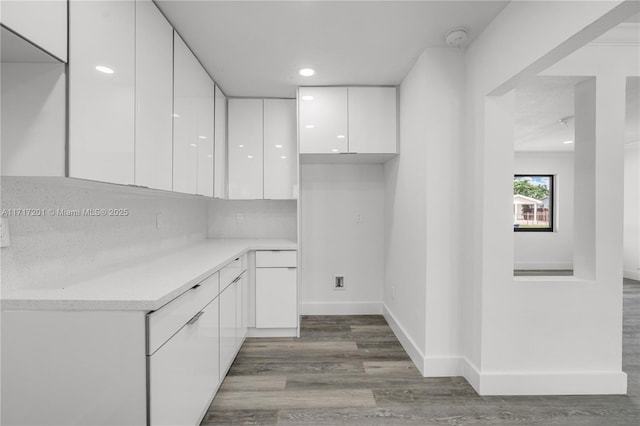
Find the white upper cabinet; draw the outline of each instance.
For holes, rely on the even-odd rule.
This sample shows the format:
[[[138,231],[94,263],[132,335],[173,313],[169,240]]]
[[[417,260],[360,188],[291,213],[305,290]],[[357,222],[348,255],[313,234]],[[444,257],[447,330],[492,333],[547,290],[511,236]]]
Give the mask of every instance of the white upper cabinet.
[[[173,121],[174,125],[173,150],[173,190],[179,192],[213,196],[214,136],[214,110],[215,88],[214,84],[197,59],[177,33],[174,33],[174,100]]]
[[[156,189],[172,190],[173,141],[172,136],[173,84],[173,29],[151,0],[137,0],[136,5],[136,81],[135,164],[135,184]]]
[[[198,104],[198,111],[197,132],[198,142],[197,152],[198,156],[197,173],[197,194],[210,197],[214,197],[214,123],[215,85],[203,68],[200,67],[200,76],[199,80],[200,90],[200,95],[197,100]]]
[[[297,199],[297,151],[296,128],[296,100],[282,99],[264,99],[264,199]]]
[[[229,199],[263,199],[263,99],[229,99],[228,104],[228,151],[229,161],[228,165],[229,181]]]
[[[135,1],[73,1],[69,3],[70,21],[70,55],[73,59],[69,64],[69,176],[73,177],[122,184],[134,184],[134,124],[135,102],[134,95],[135,69]]]
[[[397,139],[396,120],[397,116],[396,99],[396,87],[349,87],[348,92],[349,149],[353,153],[397,153]]]
[[[63,62],[67,62],[67,12],[68,4],[67,0],[27,1],[17,1],[1,1],[0,6],[0,23],[19,35]]]
[[[347,87],[301,87],[299,91],[299,119],[300,153],[335,153],[348,152],[348,146],[347,91]]]
[[[214,198],[227,199],[227,179],[226,172],[227,168],[226,139],[227,113],[227,98],[219,87],[215,86],[215,141],[214,152]]]

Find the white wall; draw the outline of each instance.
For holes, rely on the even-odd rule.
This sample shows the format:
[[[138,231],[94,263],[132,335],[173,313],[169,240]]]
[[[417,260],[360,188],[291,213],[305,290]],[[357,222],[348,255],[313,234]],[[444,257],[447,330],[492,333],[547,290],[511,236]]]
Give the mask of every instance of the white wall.
[[[620,92],[609,84],[598,84],[597,148],[596,177],[596,224],[595,229],[597,249],[596,279],[546,279],[513,277],[512,184],[514,161],[512,141],[513,104],[511,95],[496,99],[487,96],[501,86],[500,93],[513,87],[519,79],[534,74],[636,11],[631,1],[612,11],[620,2],[511,2],[471,45],[467,55],[467,130],[464,149],[467,172],[464,180],[472,184],[463,188],[463,196],[472,200],[478,214],[470,224],[465,255],[470,266],[463,282],[464,306],[464,332],[466,365],[465,376],[481,394],[625,393],[627,376],[621,371],[622,291],[620,272],[615,271],[616,258],[621,258],[622,239],[614,226],[621,221],[622,197],[616,189],[623,185],[618,172],[622,166],[613,154],[622,144],[618,113],[622,107],[617,102]],[[598,25],[589,25],[603,16]]]
[[[573,152],[551,152],[545,153],[523,152],[515,152],[514,174],[550,174],[555,176],[554,232],[514,232],[514,269],[573,269],[573,224],[574,204],[573,195],[574,185]]]
[[[205,238],[207,227],[207,206],[204,198],[63,178],[31,178],[3,177],[1,184],[2,209],[18,209],[22,208],[41,209],[129,209],[129,216],[109,217],[13,216],[8,218],[11,246],[1,249],[1,267],[2,289],[43,287],[80,280],[97,271],[107,271],[158,254],[166,253]],[[161,213],[161,228],[156,230],[156,213]]]
[[[382,296],[384,277],[384,174],[382,165],[372,164],[309,165],[301,166],[301,277],[301,294],[302,314],[318,315],[333,314],[369,314],[382,312]],[[345,290],[334,290],[334,275],[344,275]],[[360,222],[356,221],[360,214]]]
[[[1,175],[6,176],[65,176],[65,146],[66,138],[65,101],[66,97],[65,84],[65,64],[43,63],[1,63],[1,136],[2,144]]]
[[[625,172],[624,185],[624,260],[623,266],[625,278],[640,280],[640,195],[640,142],[625,145],[624,174]]]
[[[272,238],[297,240],[297,200],[223,200],[213,199],[208,201],[208,238]]]
[[[385,229],[385,313],[394,330],[421,372],[428,376],[454,376],[459,374],[459,272],[461,268],[459,256],[459,236],[465,220],[457,195],[459,182],[459,152],[462,116],[462,98],[464,91],[464,53],[455,49],[426,49],[400,86],[400,139],[401,155],[385,164],[386,210]]]

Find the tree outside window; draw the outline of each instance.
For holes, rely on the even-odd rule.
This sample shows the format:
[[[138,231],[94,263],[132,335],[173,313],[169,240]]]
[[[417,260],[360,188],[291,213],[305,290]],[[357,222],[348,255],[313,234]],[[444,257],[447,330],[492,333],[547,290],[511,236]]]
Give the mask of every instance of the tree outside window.
[[[554,175],[514,175],[513,210],[513,215],[514,231],[521,232],[523,231],[528,232],[553,232],[553,208],[554,198],[553,189]]]

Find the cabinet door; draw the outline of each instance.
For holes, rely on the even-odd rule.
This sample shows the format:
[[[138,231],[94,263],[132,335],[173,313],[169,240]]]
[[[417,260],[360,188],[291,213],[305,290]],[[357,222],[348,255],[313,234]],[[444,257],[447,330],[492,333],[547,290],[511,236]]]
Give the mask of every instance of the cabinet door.
[[[236,288],[235,283],[230,285],[221,293],[220,297],[220,371],[221,377],[225,375],[233,360],[236,348]]]
[[[70,57],[74,58],[69,63],[69,171],[70,177],[122,184],[134,184],[134,122],[135,102],[134,95],[135,35],[135,3],[131,1],[73,1],[69,3],[70,21]]]
[[[295,100],[277,99],[264,99],[264,199],[297,199],[297,149],[296,126],[296,105]]]
[[[228,104],[228,121],[229,187],[229,199],[263,199],[263,99],[229,99]]]
[[[67,12],[68,4],[67,0],[52,0],[42,1],[2,1],[0,19],[0,23],[22,37],[64,62],[67,62]]]
[[[236,287],[236,349],[240,348],[244,341],[247,333],[247,301],[248,297],[247,290],[247,279],[245,274],[235,283]]]
[[[214,117],[215,85],[203,68],[199,66],[199,77],[200,93],[197,99],[198,120],[197,123],[197,141],[198,145],[197,150],[198,159],[197,170],[197,194],[206,196],[213,197],[214,187]]]
[[[181,38],[174,31],[174,98],[173,121],[174,125],[173,150],[173,190],[178,192],[197,194],[198,137],[198,127],[199,107],[198,97],[200,93],[199,76],[200,64]]]
[[[347,117],[347,88],[341,87],[304,87],[299,89],[299,119],[300,153],[334,153],[347,152],[349,138]]]
[[[148,358],[149,365],[150,413],[150,425],[188,425],[198,424],[220,380],[218,357],[219,349],[218,344],[219,316],[218,297],[203,309],[202,314],[193,324],[187,324],[164,345]]]
[[[396,87],[349,87],[348,92],[349,142],[349,152],[356,153],[397,153],[397,141],[396,120],[397,116],[396,99]]]
[[[214,168],[214,198],[227,199],[227,152],[226,148],[227,114],[227,98],[218,86],[215,87],[215,137]]]
[[[156,189],[172,190],[173,137],[172,130],[173,88],[173,29],[151,0],[137,0],[136,5],[136,110],[135,133],[135,184]]]
[[[256,328],[293,328],[297,326],[297,299],[296,268],[256,268]]]

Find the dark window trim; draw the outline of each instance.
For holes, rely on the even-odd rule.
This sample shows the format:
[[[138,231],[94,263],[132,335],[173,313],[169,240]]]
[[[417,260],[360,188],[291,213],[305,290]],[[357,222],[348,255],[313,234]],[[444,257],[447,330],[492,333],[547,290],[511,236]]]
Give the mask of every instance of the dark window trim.
[[[555,196],[555,175],[551,174],[514,174],[514,179],[521,177],[545,177],[549,178],[550,185],[549,188],[550,193],[549,196],[550,201],[549,206],[549,212],[550,226],[547,228],[516,228],[514,223],[514,232],[555,232],[555,205],[556,201]]]

